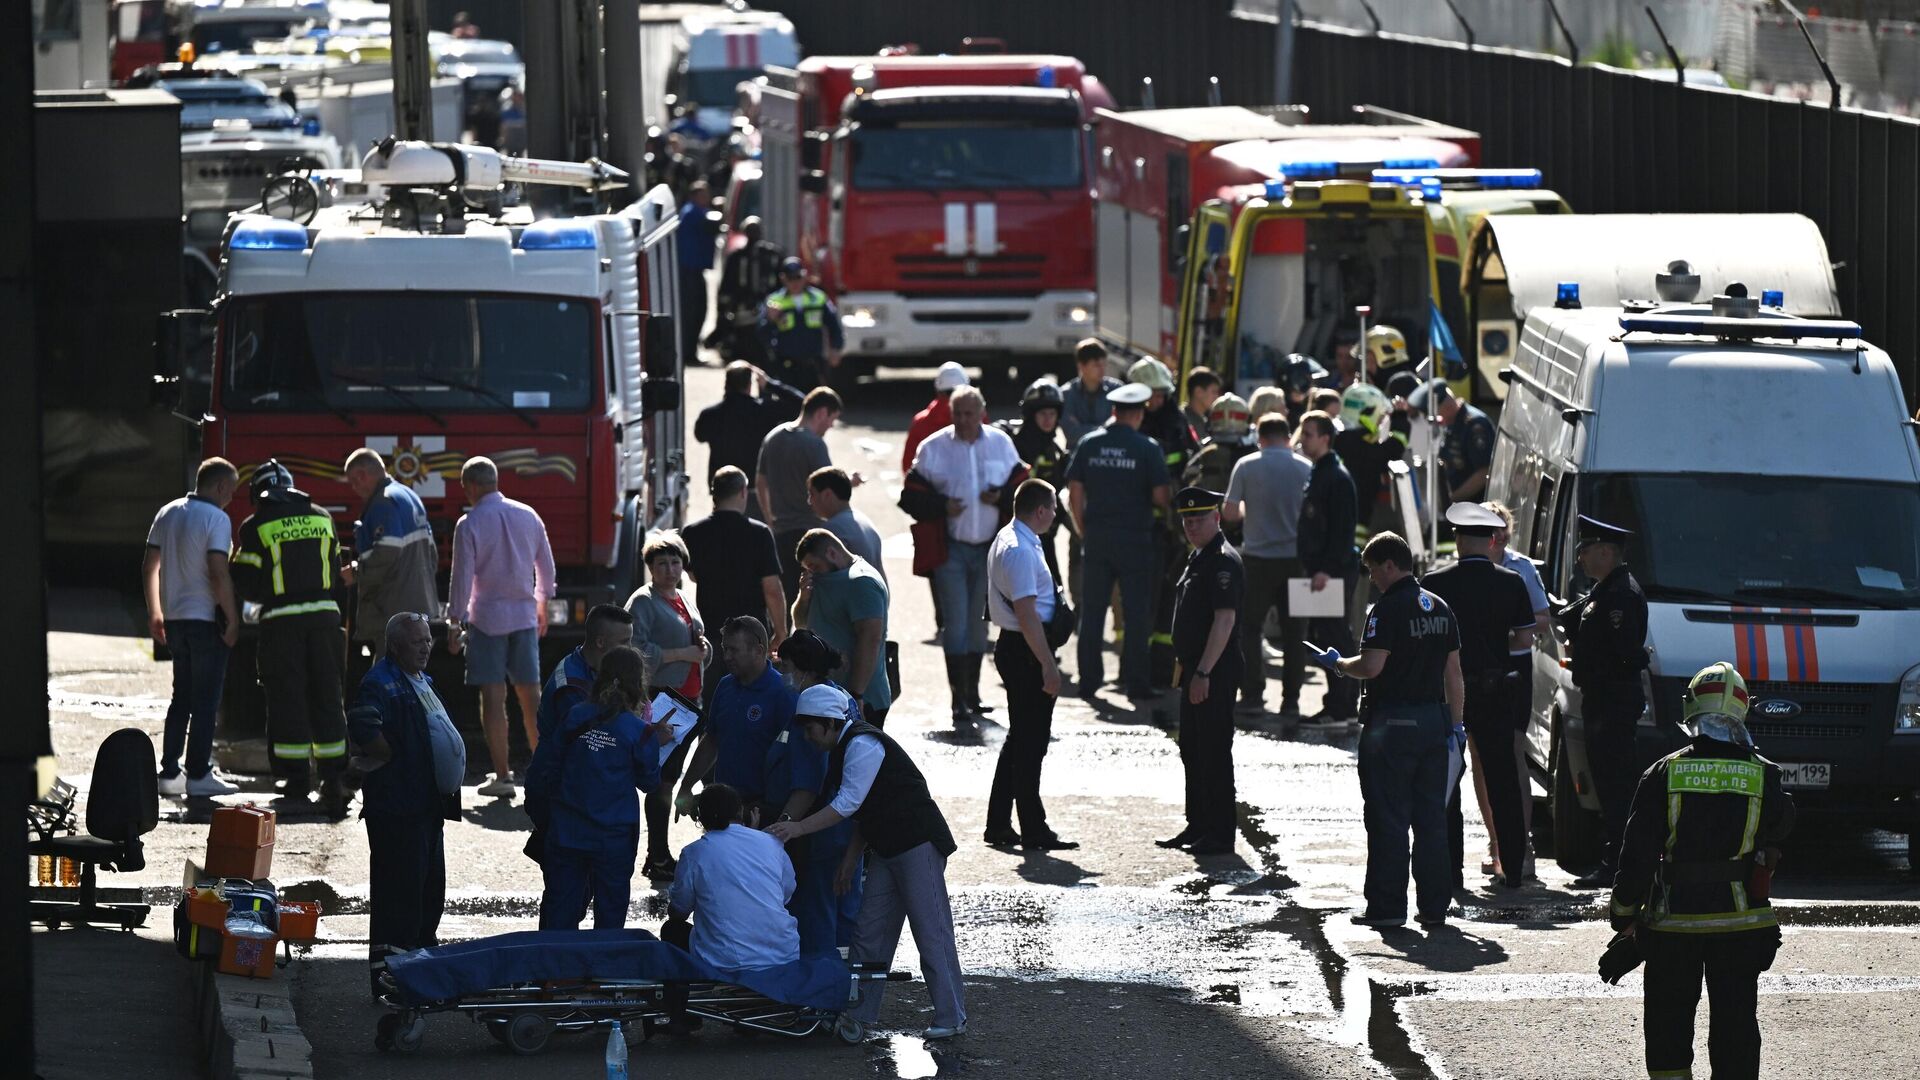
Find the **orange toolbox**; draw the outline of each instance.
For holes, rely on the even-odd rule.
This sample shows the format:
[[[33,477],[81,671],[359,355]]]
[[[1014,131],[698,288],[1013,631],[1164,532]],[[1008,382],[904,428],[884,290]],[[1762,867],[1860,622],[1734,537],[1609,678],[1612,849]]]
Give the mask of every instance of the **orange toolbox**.
[[[320,906],[317,902],[283,901],[278,905],[279,934],[282,939],[289,942],[304,943],[315,941],[318,934],[318,920],[321,914]]]
[[[219,808],[213,812],[204,871],[212,877],[258,879],[270,877],[275,834],[275,812],[249,804],[244,806]]]

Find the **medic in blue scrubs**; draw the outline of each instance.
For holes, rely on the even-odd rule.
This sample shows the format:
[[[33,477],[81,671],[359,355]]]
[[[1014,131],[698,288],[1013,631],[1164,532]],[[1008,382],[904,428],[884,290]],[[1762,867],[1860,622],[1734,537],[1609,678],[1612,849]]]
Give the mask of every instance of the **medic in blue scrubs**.
[[[802,956],[850,946],[861,906],[864,876],[856,873],[846,893],[835,896],[835,879],[852,837],[853,823],[847,820],[788,845],[796,860],[797,886],[788,907],[799,923]],[[779,820],[797,820],[810,812],[825,781],[828,755],[808,743],[795,723],[784,741],[775,744],[768,760],[768,785],[770,798],[776,789],[790,793],[784,803],[801,807]],[[843,656],[811,631],[797,630],[782,643],[778,656],[786,664],[793,694],[817,685],[837,686],[828,674],[844,664]],[[849,694],[848,722],[861,719],[859,697]]]
[[[591,896],[597,929],[623,929],[628,910],[640,828],[640,794],[655,789],[660,779],[660,747],[672,740],[669,727],[647,722],[645,700],[647,683],[644,657],[629,645],[611,649],[598,666],[590,702],[576,706],[540,744],[528,773],[528,791],[541,790],[546,820],[535,822],[545,833],[540,929],[578,929]]]
[[[768,754],[791,728],[797,694],[769,663],[768,629],[754,616],[734,616],[721,627],[719,640],[727,674],[720,679],[704,719],[700,744],[691,755],[675,802],[678,815],[691,812],[695,780],[728,784],[739,794],[747,811],[745,822],[755,828],[770,823],[783,813],[803,814],[811,804],[805,801],[790,807],[786,794],[768,794]]]

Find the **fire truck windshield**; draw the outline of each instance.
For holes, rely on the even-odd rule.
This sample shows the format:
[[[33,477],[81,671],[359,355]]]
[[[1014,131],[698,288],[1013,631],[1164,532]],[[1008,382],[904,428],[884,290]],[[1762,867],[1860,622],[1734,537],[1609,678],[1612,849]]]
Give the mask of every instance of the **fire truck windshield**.
[[[1070,189],[1083,183],[1081,129],[1067,125],[1009,125],[973,119],[959,124],[904,124],[888,127],[860,126],[851,135],[851,184],[859,190],[933,190],[956,187],[995,189]]]
[[[234,412],[311,410],[448,412],[509,409],[521,412],[585,409],[592,400],[595,338],[592,304],[584,300],[522,296],[409,293],[313,293],[239,297],[228,300],[223,335],[223,406]]]

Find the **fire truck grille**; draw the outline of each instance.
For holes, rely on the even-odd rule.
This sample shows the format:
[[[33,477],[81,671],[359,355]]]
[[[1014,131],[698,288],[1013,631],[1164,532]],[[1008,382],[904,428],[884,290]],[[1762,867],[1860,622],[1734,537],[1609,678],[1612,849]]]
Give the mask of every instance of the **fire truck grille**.
[[[902,282],[907,285],[990,284],[1000,288],[1022,285],[1040,286],[1047,257],[1040,254],[1024,254],[989,256],[952,256],[932,254],[904,254],[894,256]]]

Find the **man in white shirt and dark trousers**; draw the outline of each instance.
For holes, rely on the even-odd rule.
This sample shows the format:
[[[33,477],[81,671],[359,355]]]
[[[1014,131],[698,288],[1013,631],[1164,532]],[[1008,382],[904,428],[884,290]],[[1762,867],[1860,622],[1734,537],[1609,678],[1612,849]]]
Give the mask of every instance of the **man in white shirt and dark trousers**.
[[[889,968],[904,924],[911,923],[934,1013],[933,1024],[922,1033],[929,1039],[945,1039],[965,1033],[967,1020],[950,903],[944,876],[947,859],[957,849],[945,818],[929,793],[924,777],[898,744],[873,725],[847,719],[849,698],[836,687],[822,684],[801,692],[794,721],[810,744],[829,754],[821,807],[801,821],[776,823],[766,830],[781,843],[825,829],[851,816],[856,826],[838,873],[842,882],[856,874],[863,851],[870,846],[874,857],[867,864],[865,894],[847,961]],[[862,982],[859,1002],[841,1018],[839,1035],[856,1042],[879,1016],[885,982]]]
[[[985,619],[988,549],[1001,525],[1000,507],[1004,490],[1022,464],[1010,436],[984,424],[984,399],[976,387],[962,386],[950,396],[952,425],[935,433],[920,445],[911,468],[947,499],[948,559],[932,574],[942,616],[941,635],[952,699],[952,718],[957,727],[976,723],[983,711],[978,692],[979,676],[988,644]]]
[[[1040,793],[1042,766],[1048,749],[1054,706],[1061,688],[1061,677],[1045,626],[1055,618],[1056,588],[1038,539],[1052,526],[1057,509],[1057,491],[1045,481],[1030,478],[1019,485],[1014,498],[1014,520],[995,537],[989,556],[988,605],[991,620],[1000,631],[993,656],[1008,696],[1008,732],[999,756],[988,805],[984,842],[992,846],[1044,851],[1077,849],[1079,844],[1060,838],[1048,825]],[[1012,811],[1017,804],[1021,828],[1017,834],[1012,827]]]
[[[238,635],[240,618],[229,568],[233,526],[225,509],[238,489],[238,470],[224,458],[212,457],[198,467],[195,491],[167,504],[158,512],[150,529],[143,566],[143,582],[152,641],[172,650],[173,696],[166,715],[158,790],[164,795],[206,797],[229,794],[238,790],[215,775],[210,765],[217,715],[229,656]],[[179,765],[185,749],[185,771]]]

